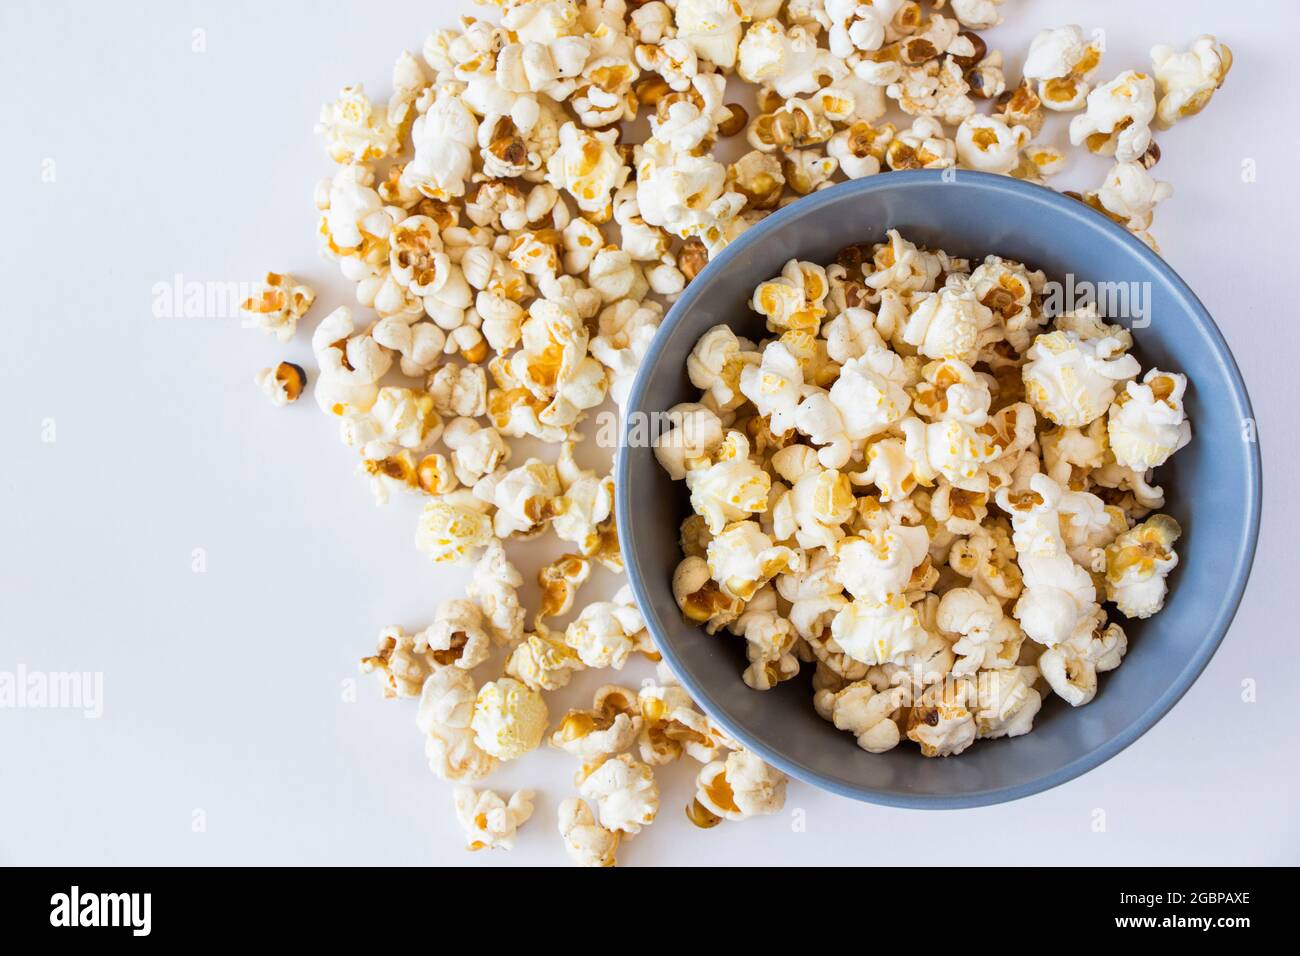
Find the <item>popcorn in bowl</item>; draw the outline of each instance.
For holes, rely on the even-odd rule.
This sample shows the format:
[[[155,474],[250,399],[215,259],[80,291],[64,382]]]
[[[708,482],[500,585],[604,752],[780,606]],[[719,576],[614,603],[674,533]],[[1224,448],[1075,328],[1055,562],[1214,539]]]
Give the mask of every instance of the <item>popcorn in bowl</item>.
[[[745,684],[760,692],[796,675],[803,661],[817,663],[813,704],[818,713],[874,754],[910,741],[927,757],[958,756],[981,739],[1027,734],[1046,694],[1083,707],[1098,693],[1098,674],[1120,666],[1128,640],[1101,602],[1112,602],[1122,617],[1149,617],[1162,607],[1180,530],[1171,517],[1114,506],[1113,469],[1129,469],[1142,484],[1192,438],[1184,405],[1187,377],[1155,368],[1142,374],[1130,333],[1087,310],[1047,315],[1043,274],[994,254],[977,263],[925,248],[894,232],[841,254],[834,281],[870,288],[880,305],[875,313],[832,294],[811,312],[796,277],[823,274],[815,264],[791,260],[777,278],[758,284],[749,306],[765,318],[771,338],[749,344],[721,325],[706,332],[692,354],[701,403],[678,408],[712,408],[710,450],[691,451],[678,430],[662,435],[656,456],[669,475],[687,485],[705,553],[684,533],[688,553],[673,575],[673,590],[686,621],[746,638]],[[748,814],[731,794],[721,763],[703,770],[692,819],[736,819]],[[755,426],[775,444],[775,451],[747,441]],[[812,341],[791,349],[792,325]],[[729,379],[723,399],[712,390]]]

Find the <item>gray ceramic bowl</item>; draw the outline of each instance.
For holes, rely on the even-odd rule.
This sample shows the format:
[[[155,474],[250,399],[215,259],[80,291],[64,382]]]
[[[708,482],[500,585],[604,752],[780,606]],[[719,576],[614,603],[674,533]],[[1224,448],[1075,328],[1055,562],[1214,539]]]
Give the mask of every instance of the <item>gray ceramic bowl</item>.
[[[924,759],[913,746],[871,755],[813,712],[808,672],[768,692],[754,692],[741,681],[744,642],[725,633],[712,637],[683,621],[670,591],[670,577],[680,557],[677,529],[689,510],[685,485],[670,481],[646,446],[621,448],[617,468],[617,519],[630,582],[653,635],[668,662],[700,705],[729,733],[779,769],[832,792],[875,803],[916,808],[967,808],[1020,798],[1064,782],[1106,761],[1154,725],[1190,687],[1217,648],[1242,597],[1254,552],[1260,515],[1261,468],[1247,392],[1224,339],[1200,302],[1166,263],[1120,227],[1071,198],[1008,178],[963,171],[946,183],[936,171],[889,173],[835,186],[776,213],[742,235],[699,275],[670,311],[636,378],[628,403],[629,413],[663,412],[678,402],[698,400],[685,374],[685,358],[702,332],[722,322],[755,341],[765,335],[761,318],[746,306],[755,284],[775,275],[791,257],[829,264],[846,244],[881,240],[887,228],[898,228],[906,238],[962,256],[1002,255],[1045,270],[1050,279],[1146,282],[1151,290],[1150,325],[1134,331],[1138,359],[1189,375],[1187,405],[1194,432],[1193,442],[1157,475],[1169,501],[1166,507],[1184,529],[1167,605],[1149,621],[1123,621],[1131,643],[1122,667],[1104,676],[1094,702],[1075,710],[1050,694],[1030,735],[979,743],[957,759]]]

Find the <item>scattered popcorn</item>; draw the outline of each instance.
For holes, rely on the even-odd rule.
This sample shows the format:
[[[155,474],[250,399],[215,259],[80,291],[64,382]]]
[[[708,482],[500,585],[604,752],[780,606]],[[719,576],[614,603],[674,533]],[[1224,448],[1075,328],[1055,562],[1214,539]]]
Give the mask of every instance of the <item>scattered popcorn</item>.
[[[383,693],[386,698],[419,696],[423,683],[437,663],[431,650],[419,641],[418,636],[409,635],[400,627],[388,627],[380,634],[376,653],[361,660],[360,665],[364,673],[377,673],[383,683]]]
[[[697,778],[695,802],[710,813],[722,819],[741,820],[758,815],[769,815],[780,811],[784,806],[787,777],[747,751],[739,750],[728,755],[725,761],[716,761],[704,767]]]
[[[490,848],[510,849],[514,846],[516,831],[532,816],[534,793],[530,790],[516,791],[507,802],[491,790],[476,791],[467,787],[458,787],[453,793],[457,817],[466,835],[467,848],[472,851]]]
[[[1038,98],[1047,109],[1064,112],[1082,109],[1092,89],[1090,79],[1100,65],[1102,47],[1099,41],[1087,42],[1082,29],[1075,24],[1040,31],[1031,43],[1022,72],[1026,81],[1036,81]]]

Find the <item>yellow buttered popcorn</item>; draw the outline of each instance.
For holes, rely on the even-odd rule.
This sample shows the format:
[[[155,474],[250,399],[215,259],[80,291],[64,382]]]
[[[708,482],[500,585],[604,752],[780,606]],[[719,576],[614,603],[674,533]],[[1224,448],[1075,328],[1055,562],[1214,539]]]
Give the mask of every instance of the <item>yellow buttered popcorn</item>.
[[[537,748],[543,738],[548,720],[548,710],[541,694],[513,678],[503,677],[483,685],[479,690],[475,701],[471,725],[477,745],[486,753],[503,761],[513,760]]]

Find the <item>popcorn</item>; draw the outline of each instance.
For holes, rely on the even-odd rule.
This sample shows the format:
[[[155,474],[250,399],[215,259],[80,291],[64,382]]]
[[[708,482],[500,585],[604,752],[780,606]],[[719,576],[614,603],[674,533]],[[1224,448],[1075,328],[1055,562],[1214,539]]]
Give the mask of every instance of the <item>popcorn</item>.
[[[717,581],[724,594],[742,601],[750,601],[756,592],[775,576],[792,567],[798,569],[799,555],[790,548],[774,544],[755,521],[737,521],[727,526],[707,544],[707,560],[711,576]]]
[[[742,194],[725,190],[726,167],[706,155],[698,155],[674,150],[666,143],[652,137],[635,149],[639,207],[645,223],[660,227],[683,239],[699,238],[711,255],[725,245],[735,230],[734,220],[743,208],[745,199]]]
[[[488,512],[488,506],[467,489],[461,489],[441,496],[425,504],[417,525],[416,538],[417,548],[430,554],[432,560],[438,563],[462,563],[493,539],[493,521]]]
[[[736,63],[743,22],[750,19],[740,0],[678,0],[674,8],[674,19],[678,38],[690,45],[698,57],[711,63],[723,70],[730,70]]]
[[[474,486],[479,480],[492,473],[509,461],[511,451],[498,431],[490,425],[482,426],[471,417],[456,417],[447,423],[442,434],[442,442],[451,452],[451,463],[458,481],[468,487]],[[435,391],[435,407],[440,399]]]
[[[1163,606],[1167,588],[1166,578],[1178,563],[1178,556],[1172,546],[1182,534],[1177,521],[1160,513],[1119,535],[1106,550],[1106,598],[1115,603],[1121,613],[1130,618],[1147,618],[1158,612]]]
[[[607,685],[596,690],[591,710],[569,710],[550,739],[550,744],[588,763],[626,750],[635,743],[642,727],[637,693],[615,685]]]
[[[484,478],[475,486],[474,493],[478,498],[497,507],[493,517],[493,530],[498,538],[506,538],[514,534],[529,535],[538,532],[559,511],[555,503],[562,491],[555,466],[546,464],[535,458],[529,458],[523,465],[508,471],[500,471]]]
[[[914,708],[909,721],[908,738],[919,744],[924,757],[943,757],[961,754],[976,738],[977,730],[974,715],[960,704],[939,703],[935,705]]]
[[[1091,90],[1090,79],[1099,66],[1103,50],[1100,41],[1086,42],[1081,28],[1075,24],[1041,31],[1032,40],[1022,73],[1026,81],[1036,81],[1038,97],[1046,108],[1057,111],[1074,111],[1083,107]]]
[[[516,591],[524,582],[516,567],[508,560],[500,541],[488,541],[484,552],[475,565],[467,591],[467,596],[477,604],[482,613],[484,624],[496,644],[513,644],[523,637],[524,610]]]
[[[723,593],[712,579],[705,559],[697,556],[684,559],[674,571],[671,586],[674,598],[687,621],[704,625],[709,634],[737,619],[743,609],[744,603]]]
[[[913,589],[909,585],[918,569],[928,560],[929,536],[924,526],[911,527],[900,524],[892,524],[880,530],[865,530],[862,535],[844,538],[835,545],[836,565],[836,578],[854,598],[878,602],[888,601],[891,595],[900,594]]]
[[[907,662],[909,656],[923,647],[929,636],[922,626],[915,610],[908,606],[900,595],[891,595],[881,601],[866,599],[854,600],[839,611],[832,623],[832,635],[841,649],[853,659],[869,665],[891,663],[902,664]]]
[[[1127,343],[1122,338],[1109,334],[1085,337],[1076,332],[1058,330],[1036,337],[1027,354],[1029,360],[1023,369],[1026,396],[1035,409],[1057,424],[1069,427],[1082,427],[1106,412],[1115,396],[1117,384],[1133,378],[1140,371],[1136,359],[1126,354]]]
[[[588,804],[581,799],[569,799],[562,802],[558,811],[558,827],[570,859],[582,867],[612,867],[616,865],[616,858],[621,832],[609,830],[598,824]]]
[[[305,389],[307,380],[306,374],[301,367],[293,363],[282,362],[273,368],[262,369],[255,378],[255,384],[276,406],[283,406],[296,401]]]
[[[1155,206],[1172,195],[1174,189],[1167,183],[1155,180],[1139,162],[1120,162],[1113,166],[1097,194],[1097,199],[1103,211],[1136,233],[1141,233],[1150,227]]]
[[[467,787],[458,787],[453,793],[457,817],[466,835],[467,848],[473,851],[488,848],[512,849],[514,845],[517,829],[532,816],[534,792],[530,790],[516,791],[507,802],[491,790],[476,791]]]
[[[635,835],[643,827],[653,822],[659,807],[659,790],[649,766],[634,759],[627,753],[608,758],[584,773],[578,786],[582,797],[595,803],[601,827],[607,830]]]
[[[749,442],[740,431],[730,430],[709,458],[709,462],[687,472],[685,479],[690,490],[692,509],[704,517],[711,533],[718,534],[731,522],[745,519],[750,515],[767,510],[767,498],[771,485],[770,477],[749,459]]]
[[[1092,700],[1096,694],[1098,673],[1113,669],[1118,666],[1127,648],[1127,640],[1121,628],[1115,623],[1101,630],[1102,620],[1099,613],[1095,619],[1094,629],[1056,647],[1049,648],[1039,657],[1037,665],[1044,679],[1055,693],[1074,707],[1084,706]]]
[[[980,30],[994,27],[1002,23],[1002,15],[999,6],[1003,0],[951,0],[950,4],[953,15],[964,26],[973,30]],[[944,5],[942,1],[935,4],[936,9],[942,9]]]
[[[242,323],[243,327],[258,328],[268,334],[273,334],[280,342],[286,342],[294,336],[298,320],[309,310],[315,299],[315,291],[286,274],[268,272],[256,295],[245,300],[239,307],[244,316]]]
[[[1157,126],[1166,130],[1180,119],[1197,114],[1207,105],[1213,94],[1223,83],[1233,61],[1232,51],[1211,35],[1200,35],[1192,44],[1189,50],[1181,53],[1166,45],[1154,46],[1150,53],[1154,67],[1155,80],[1161,94],[1156,111]]]
[[[330,158],[341,165],[367,162],[399,152],[397,132],[383,117],[376,117],[371,103],[365,95],[362,83],[343,87],[336,100],[323,106],[316,132],[324,136]]]
[[[958,658],[953,668],[953,674],[973,674],[979,671],[1013,667],[1017,662],[1024,635],[1014,620],[1004,615],[1001,600],[968,588],[954,588],[944,593],[937,610],[936,624],[944,632],[960,636],[952,646]]]
[[[422,195],[435,200],[446,200],[464,196],[466,183],[473,170],[473,154],[478,146],[478,121],[463,100],[448,87],[438,93],[426,112],[415,119],[412,129],[415,156],[403,169],[400,182],[404,187],[416,190]]]
[[[827,154],[838,162],[839,167],[849,179],[863,178],[878,173],[888,145],[896,130],[889,123],[878,129],[867,122],[859,121],[835,133],[827,143]]]
[[[616,593],[612,601],[594,603],[587,606],[565,631],[565,641],[578,655],[586,667],[622,669],[633,652],[651,647],[642,617],[633,600],[630,589],[625,586]]]
[[[1141,383],[1129,381],[1124,392],[1117,396],[1110,408],[1107,418],[1107,433],[1112,454],[1119,466],[1143,472],[1161,465],[1191,440],[1191,431],[1182,401],[1187,385],[1186,377],[1176,373],[1167,373],[1153,367],[1144,376]]]
[[[471,725],[477,745],[486,753],[503,761],[513,760],[534,749],[540,744],[548,722],[548,711],[541,694],[513,678],[502,677],[481,686],[475,701]]]
[[[383,683],[383,693],[386,698],[419,696],[424,682],[436,665],[432,652],[414,636],[407,634],[401,627],[388,627],[379,635],[376,654],[361,659],[360,665],[363,673],[377,673]]]
[[[913,306],[902,332],[903,341],[915,347],[924,356],[935,359],[953,358],[972,365],[983,348],[1000,337],[992,311],[978,300],[973,289],[946,286],[937,292],[923,292],[913,298]]]
[[[780,811],[784,806],[787,777],[748,751],[738,750],[728,755],[727,760],[710,763],[701,770],[696,781],[696,803],[718,817],[730,820],[741,820],[760,815],[769,815]]]
[[[964,119],[955,136],[957,155],[963,165],[981,171],[1009,175],[1021,162],[1020,151],[1032,135],[1025,126],[1009,126],[1001,117],[976,114]]]
[[[341,307],[323,318],[312,335],[312,347],[319,369],[314,395],[322,410],[340,417],[366,413],[374,405],[379,393],[378,381],[388,370],[392,360],[372,338],[363,334],[355,335],[351,312],[345,307]]]
[[[942,125],[936,120],[928,116],[919,116],[909,129],[893,136],[885,148],[885,160],[891,170],[922,169],[939,169],[953,167],[956,162],[956,144],[944,135]]]
[[[580,210],[592,214],[601,222],[613,214],[610,205],[613,192],[625,183],[631,170],[624,162],[616,147],[618,131],[613,129],[602,132],[585,130],[570,122],[561,126],[558,150],[547,161],[547,182],[558,189],[563,189],[573,196]]]
[[[524,640],[515,647],[505,665],[505,673],[535,691],[550,691],[559,689],[567,685],[573,673],[583,669],[583,664],[574,651],[564,642],[563,635],[551,632],[540,619],[535,623],[533,632],[524,636]]]
[[[1087,111],[1071,120],[1069,131],[1072,145],[1086,144],[1090,151],[1103,155],[1113,155],[1118,163],[1137,161],[1146,151],[1151,142],[1150,123],[1155,115],[1155,82],[1149,75],[1130,70],[1123,73],[1111,81],[1098,87],[1087,95]]]
[[[843,59],[846,54],[819,47],[816,37],[802,26],[793,26],[787,31],[776,18],[755,21],[747,30],[738,48],[737,74],[744,80],[772,88],[778,96],[786,99],[802,94],[812,94],[845,78],[850,72]]]
[[[833,469],[822,469],[819,464],[807,463],[807,468],[789,469],[776,465],[793,483],[789,492],[779,496],[771,514],[775,533],[783,539],[793,536],[801,548],[831,547],[846,534],[841,526],[852,516],[854,501],[849,477]],[[789,570],[797,570],[796,562],[791,561]],[[805,446],[789,446],[806,450]]]
[[[670,681],[659,685],[643,686],[638,695],[638,704],[642,721],[642,729],[638,738],[638,750],[642,761],[653,766],[665,765],[679,758],[684,754],[701,763],[712,762],[731,742],[696,709],[686,692]]]
[[[427,648],[435,662],[441,667],[454,666],[468,670],[481,664],[490,653],[492,640],[485,627],[479,606],[471,600],[455,599],[442,602],[438,607],[433,624],[415,636],[416,648]]]
[[[829,718],[837,729],[853,733],[860,748],[870,753],[884,753],[897,746],[901,738],[900,728],[893,715],[901,709],[905,690],[899,686],[878,692],[867,680],[858,680],[836,691],[824,690],[817,693],[823,700],[822,706],[830,714]]]
[[[556,470],[563,493],[553,507],[557,513],[551,520],[551,528],[560,539],[574,543],[583,555],[594,554],[600,546],[601,527],[609,518],[613,510],[614,484],[612,474],[601,477],[592,471],[580,468],[572,456],[573,444],[567,441],[562,447]]]
[[[419,452],[426,449],[436,442],[442,433],[443,423],[434,408],[433,398],[425,392],[394,386],[379,388],[374,401],[366,411],[346,415],[340,426],[340,435],[346,445],[358,448],[366,458],[382,458],[401,449]]]
[[[768,330],[772,332],[797,331],[817,332],[821,319],[826,313],[825,300],[829,290],[825,269],[815,264],[791,259],[784,267],[780,276],[759,285],[751,298],[750,307],[765,317]]]
[[[886,87],[886,96],[896,101],[903,112],[918,118],[932,118],[946,125],[958,125],[975,112],[975,105],[969,95],[970,89],[960,65],[950,58],[939,60],[929,60],[921,64],[902,68],[900,76]],[[937,132],[924,134],[931,138],[937,138]]]

